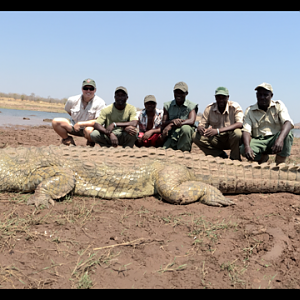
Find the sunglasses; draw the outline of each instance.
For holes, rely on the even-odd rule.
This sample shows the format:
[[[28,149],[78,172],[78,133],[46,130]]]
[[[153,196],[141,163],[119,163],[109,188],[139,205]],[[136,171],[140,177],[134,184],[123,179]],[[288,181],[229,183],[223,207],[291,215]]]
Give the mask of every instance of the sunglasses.
[[[85,86],[81,89],[86,90],[94,91],[95,88],[93,87],[87,87]]]

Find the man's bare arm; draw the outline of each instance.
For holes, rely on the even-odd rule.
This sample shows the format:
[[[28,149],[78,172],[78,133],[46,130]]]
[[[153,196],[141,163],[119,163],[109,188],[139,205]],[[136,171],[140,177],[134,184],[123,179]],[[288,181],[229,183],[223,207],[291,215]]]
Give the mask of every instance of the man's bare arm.
[[[116,126],[119,127],[125,127],[130,126],[137,127],[138,121],[139,120],[132,120],[134,121],[124,122],[116,122]]]
[[[286,120],[282,127],[281,132],[279,136],[272,147],[272,151],[275,155],[276,154],[281,152],[283,148],[284,142],[285,137],[286,137],[292,128],[291,122]]]
[[[244,131],[243,130],[242,135],[245,151],[245,157],[249,160],[254,160],[254,155],[253,151],[250,146],[251,136],[249,132]]]

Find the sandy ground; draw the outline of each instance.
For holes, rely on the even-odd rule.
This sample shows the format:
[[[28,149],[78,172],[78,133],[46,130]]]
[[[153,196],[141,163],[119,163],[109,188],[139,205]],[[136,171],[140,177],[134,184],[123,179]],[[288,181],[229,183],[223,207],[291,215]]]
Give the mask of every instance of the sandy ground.
[[[300,196],[287,193],[265,194],[242,194],[229,196],[236,202],[235,206],[220,208],[206,206],[200,203],[178,206],[161,201],[157,196],[133,200],[105,200],[86,197],[67,196],[53,207],[36,209],[25,204],[30,195],[1,192],[0,200],[0,288],[153,288],[157,289],[174,288],[300,288],[299,266],[300,260]],[[0,147],[59,145],[60,139],[49,126],[29,127],[20,126],[13,128],[0,128]],[[300,139],[295,139],[289,163],[298,163],[300,156],[299,151]],[[85,145],[84,139],[75,137],[76,145]],[[192,152],[200,152],[194,146]]]

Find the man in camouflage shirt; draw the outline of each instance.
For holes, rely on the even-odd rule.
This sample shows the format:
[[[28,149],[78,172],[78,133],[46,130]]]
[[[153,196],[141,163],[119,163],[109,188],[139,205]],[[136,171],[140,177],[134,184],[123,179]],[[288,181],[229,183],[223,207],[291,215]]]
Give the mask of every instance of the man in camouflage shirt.
[[[198,110],[198,105],[186,99],[186,97],[188,94],[188,87],[186,83],[182,82],[179,82],[175,84],[173,91],[174,93],[174,100],[164,103],[164,111],[162,123],[163,132],[162,133],[162,137],[166,139],[166,140],[163,146],[164,149],[171,148],[175,150],[187,151],[191,151],[192,139],[192,135],[195,129],[194,124],[196,119],[196,115]]]

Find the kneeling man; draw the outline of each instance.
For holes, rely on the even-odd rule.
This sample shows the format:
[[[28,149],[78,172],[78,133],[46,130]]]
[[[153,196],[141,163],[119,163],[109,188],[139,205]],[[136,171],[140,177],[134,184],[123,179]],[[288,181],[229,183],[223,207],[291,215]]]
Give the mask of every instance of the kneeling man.
[[[291,130],[294,126],[292,119],[290,117],[287,109],[281,100],[272,100],[273,94],[273,90],[271,85],[267,83],[262,83],[255,88],[256,92],[257,103],[251,106],[246,109],[243,127],[243,145],[241,145],[240,150],[241,154],[249,160],[254,160],[260,163],[267,162],[269,158],[269,154],[276,154],[275,161],[277,165],[284,162],[290,154],[294,136]]]
[[[241,129],[243,125],[243,110],[237,102],[229,101],[229,93],[227,88],[223,87],[218,87],[215,92],[215,96],[216,102],[209,104],[206,108],[201,118],[201,120],[196,132],[193,135],[193,142],[207,155],[218,156],[224,158],[228,158],[227,154],[223,150],[231,150],[230,155],[230,159],[235,160],[241,160],[240,155],[239,147],[241,143],[242,133]]]

